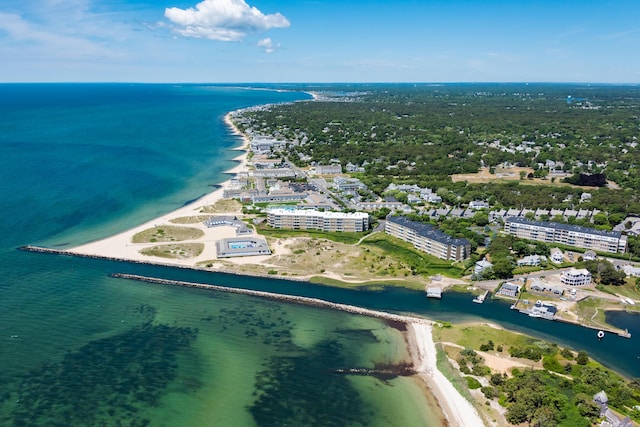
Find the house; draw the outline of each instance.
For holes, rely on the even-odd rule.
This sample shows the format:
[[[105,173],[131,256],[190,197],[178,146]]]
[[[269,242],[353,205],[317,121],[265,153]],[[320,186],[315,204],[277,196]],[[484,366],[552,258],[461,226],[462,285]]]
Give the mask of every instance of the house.
[[[512,297],[516,298],[521,289],[521,286],[514,284],[510,282],[505,282],[500,288],[498,292],[498,294],[505,296]]]
[[[592,277],[590,272],[586,269],[579,269],[571,268],[571,269],[564,271],[561,276],[561,283],[572,286],[582,286],[591,284]]]
[[[596,259],[597,258],[597,254],[592,250],[587,250],[583,255],[583,260],[587,261],[591,261]]]
[[[416,195],[410,194],[407,197],[407,203],[412,204],[422,203],[422,199]]]
[[[626,265],[622,267],[623,270],[627,276],[636,277],[640,277],[640,267],[635,266],[631,265]]]
[[[531,283],[530,288],[531,292],[546,293],[551,293],[557,296],[562,296],[565,291],[563,287],[549,284],[538,279],[533,279],[532,285]]]
[[[480,260],[475,263],[474,270],[474,274],[477,275],[482,275],[482,274],[485,270],[490,269],[494,266],[493,265],[492,263],[486,260]]]
[[[469,209],[478,210],[483,209],[487,209],[489,208],[489,204],[485,201],[481,201],[475,200],[469,203]]]
[[[564,255],[562,251],[558,248],[554,248],[550,250],[550,257],[551,261],[557,264],[558,264],[562,263],[564,259]]]
[[[549,216],[550,211],[548,209],[538,208],[536,210],[534,215],[536,219],[540,219],[543,216]]]
[[[593,396],[593,401],[600,409],[600,417],[605,418],[609,425],[616,427],[632,427],[633,423],[628,416],[623,419],[618,418],[608,407],[608,398],[604,390],[602,390]],[[600,425],[605,425],[604,422]]]
[[[543,260],[544,261],[546,262],[546,257],[535,254],[534,255],[530,255],[522,258],[523,259],[517,260],[517,265],[520,266],[539,266]]]

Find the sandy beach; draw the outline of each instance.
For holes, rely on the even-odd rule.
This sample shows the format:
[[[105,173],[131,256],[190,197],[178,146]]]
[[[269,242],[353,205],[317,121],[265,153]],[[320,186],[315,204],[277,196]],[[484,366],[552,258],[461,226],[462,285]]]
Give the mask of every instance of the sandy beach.
[[[418,373],[434,395],[440,406],[450,426],[480,427],[485,425],[476,409],[462,396],[437,368],[436,361],[436,349],[431,333],[432,325],[424,322],[407,322],[410,343],[409,347],[412,354],[414,365]]]

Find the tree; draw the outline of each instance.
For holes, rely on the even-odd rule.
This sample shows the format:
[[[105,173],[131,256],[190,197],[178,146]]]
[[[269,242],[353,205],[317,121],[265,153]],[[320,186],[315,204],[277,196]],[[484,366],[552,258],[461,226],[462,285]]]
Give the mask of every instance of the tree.
[[[515,402],[515,403],[511,405],[507,411],[506,416],[507,421],[512,424],[519,424],[528,421],[528,412],[526,407],[523,403],[519,402]]]
[[[492,268],[493,272],[497,278],[503,279],[507,279],[512,277],[515,266],[512,259],[509,257],[505,257],[495,261]]]
[[[481,211],[482,212],[478,212],[473,216],[472,221],[478,226],[484,226],[488,224],[489,223],[489,219],[488,214],[487,212]]]
[[[586,351],[579,351],[576,358],[576,363],[580,365],[587,365],[589,359],[588,355]]]

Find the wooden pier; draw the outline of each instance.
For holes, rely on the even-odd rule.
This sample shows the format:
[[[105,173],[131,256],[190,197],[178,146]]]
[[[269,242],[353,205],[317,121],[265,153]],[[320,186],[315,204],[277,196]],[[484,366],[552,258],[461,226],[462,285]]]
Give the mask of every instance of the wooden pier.
[[[480,295],[476,296],[473,300],[474,303],[477,303],[482,304],[485,300],[489,292],[487,289],[482,295]]]

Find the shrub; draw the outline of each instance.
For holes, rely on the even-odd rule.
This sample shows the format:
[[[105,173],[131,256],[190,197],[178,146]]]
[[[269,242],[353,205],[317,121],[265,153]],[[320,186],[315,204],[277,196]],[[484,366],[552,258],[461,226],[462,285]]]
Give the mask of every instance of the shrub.
[[[498,396],[498,391],[493,387],[489,386],[485,386],[481,388],[482,392],[487,399],[491,399],[497,396]]]
[[[579,351],[577,356],[576,359],[576,363],[580,365],[585,365],[588,363],[589,359],[587,352],[583,351]]]
[[[563,357],[568,360],[573,360],[573,352],[566,348],[562,348],[564,349],[561,352],[562,357]]]
[[[477,389],[482,387],[481,383],[476,379],[472,377],[468,376],[464,378],[466,378],[468,387],[470,389]]]
[[[543,359],[543,367],[548,370],[560,373],[566,373],[565,369],[562,365],[557,359],[556,357],[552,356],[544,356]]]

